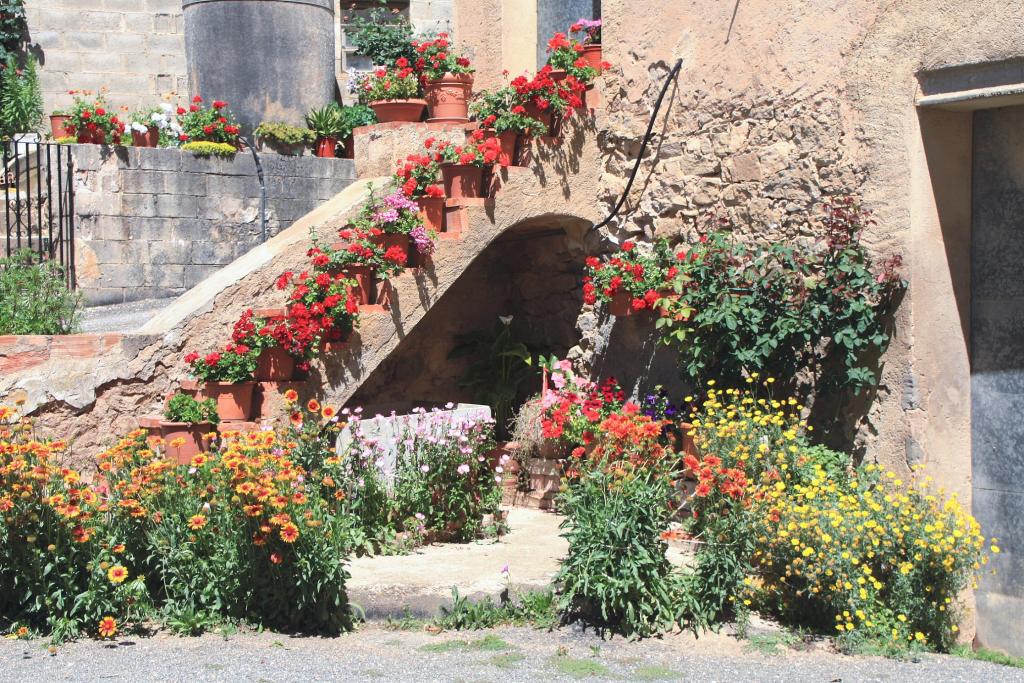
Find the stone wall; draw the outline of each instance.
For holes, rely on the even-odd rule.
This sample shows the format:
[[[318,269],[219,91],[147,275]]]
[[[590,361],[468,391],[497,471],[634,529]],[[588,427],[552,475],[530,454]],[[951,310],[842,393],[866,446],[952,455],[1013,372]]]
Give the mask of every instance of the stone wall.
[[[31,49],[40,61],[40,75],[46,111],[69,105],[72,99],[68,93],[70,89],[98,91],[109,87],[108,98],[112,105],[134,107],[159,101],[160,95],[173,92],[185,95],[187,88],[181,1],[177,0],[33,0],[25,4]]]
[[[76,272],[79,286],[90,303],[103,304],[179,295],[263,241],[260,216],[260,188],[252,155],[246,151],[230,159],[200,158],[182,150],[75,145]],[[271,237],[339,192],[354,179],[354,164],[348,160],[261,154],[267,192],[267,236]]]

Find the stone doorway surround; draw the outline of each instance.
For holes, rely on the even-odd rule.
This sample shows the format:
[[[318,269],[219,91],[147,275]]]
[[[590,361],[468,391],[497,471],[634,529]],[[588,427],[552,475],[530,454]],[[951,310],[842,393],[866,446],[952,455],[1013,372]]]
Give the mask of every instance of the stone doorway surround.
[[[1024,396],[1013,391],[1015,384],[984,362],[993,327],[1014,323],[1004,315],[993,321],[979,313],[993,310],[985,283],[990,273],[979,268],[979,239],[992,245],[992,208],[978,203],[999,201],[993,193],[1001,186],[1017,186],[1017,193],[1024,192],[1024,177],[1014,179],[1014,168],[1024,167],[1024,144],[1016,146],[999,121],[1024,107],[1024,59],[938,69],[918,75],[920,91],[916,101],[921,145],[915,152],[911,197],[912,234],[909,248],[916,292],[913,305],[915,364],[931,375],[930,420],[918,426],[930,441],[945,440],[944,452],[961,454],[931,465],[943,482],[958,481],[986,535],[1000,538],[1001,553],[993,557],[974,596],[977,643],[1019,656],[1024,654],[1024,624],[1019,617],[1024,607],[1024,485],[1024,444],[1005,438],[1017,432],[1009,422],[1007,410],[994,410],[1000,402],[1018,406]],[[1008,251],[1024,247],[1023,231],[1016,245],[1006,244]],[[1010,239],[1015,232],[1004,229],[996,239]],[[992,134],[1006,139],[993,142]]]

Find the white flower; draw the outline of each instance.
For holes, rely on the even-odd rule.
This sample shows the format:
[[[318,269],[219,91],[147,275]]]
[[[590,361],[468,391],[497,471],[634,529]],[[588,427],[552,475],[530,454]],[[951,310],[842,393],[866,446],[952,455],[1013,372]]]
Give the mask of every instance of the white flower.
[[[500,466],[499,466],[495,468],[495,472],[499,474],[503,473],[504,472],[504,468]]]
[[[167,115],[171,114],[175,109],[173,105],[167,102],[164,102],[159,105]]]
[[[425,519],[425,516],[421,513],[418,512],[414,515],[416,519],[421,521]]]
[[[513,318],[512,314],[507,316],[499,316],[499,320],[506,326],[510,324],[513,319]]]
[[[131,130],[138,133],[142,134],[147,132],[148,130],[147,126],[137,122],[133,122],[131,125]]]
[[[420,470],[424,473],[428,473],[430,469],[429,465],[423,464],[425,465],[421,465]]]
[[[471,470],[468,464],[463,463],[456,469],[461,476],[466,474]]]

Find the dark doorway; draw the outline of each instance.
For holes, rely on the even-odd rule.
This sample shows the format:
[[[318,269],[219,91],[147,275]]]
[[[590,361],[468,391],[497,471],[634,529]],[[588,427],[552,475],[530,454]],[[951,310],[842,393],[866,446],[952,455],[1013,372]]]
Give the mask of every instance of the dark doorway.
[[[971,425],[973,510],[986,535],[998,538],[1002,552],[986,567],[977,595],[979,637],[984,645],[1024,655],[1024,508],[1024,106],[981,110],[974,114],[972,193],[971,297]]]

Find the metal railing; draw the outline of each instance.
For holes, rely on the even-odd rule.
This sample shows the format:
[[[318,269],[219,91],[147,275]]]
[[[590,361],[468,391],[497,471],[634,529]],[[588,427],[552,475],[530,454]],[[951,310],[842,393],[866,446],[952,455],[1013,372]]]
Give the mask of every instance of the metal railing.
[[[32,251],[42,260],[56,260],[63,266],[69,287],[75,288],[74,219],[74,178],[72,154],[69,146],[21,138],[6,144],[3,148],[3,174],[0,178],[0,195],[3,201],[0,218],[3,224],[2,256],[10,256],[24,249]]]

